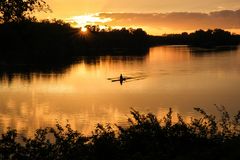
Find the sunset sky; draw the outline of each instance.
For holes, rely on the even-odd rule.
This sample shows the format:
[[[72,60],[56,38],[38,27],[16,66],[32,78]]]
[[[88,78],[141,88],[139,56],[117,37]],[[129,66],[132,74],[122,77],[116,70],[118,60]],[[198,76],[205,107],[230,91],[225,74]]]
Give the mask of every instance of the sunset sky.
[[[42,14],[37,17],[42,18],[56,18],[63,19],[73,24],[78,27],[87,24],[95,24],[112,26],[141,27],[151,34],[176,33],[184,31],[192,31],[197,29],[220,28],[227,29],[231,31],[239,33],[240,29],[240,4],[239,0],[211,0],[207,1],[195,0],[143,0],[123,0],[119,1],[113,0],[50,0],[45,0],[50,6],[53,11],[52,13]]]

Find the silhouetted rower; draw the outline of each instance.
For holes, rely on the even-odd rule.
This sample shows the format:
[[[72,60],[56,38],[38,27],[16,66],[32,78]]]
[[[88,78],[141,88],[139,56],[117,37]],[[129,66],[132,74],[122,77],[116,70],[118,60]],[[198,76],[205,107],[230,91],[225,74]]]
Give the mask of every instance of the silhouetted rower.
[[[123,81],[124,79],[121,73],[120,75],[120,81]]]
[[[121,73],[120,76],[119,80],[121,85],[122,85],[122,84],[125,79],[125,77],[124,79]]]

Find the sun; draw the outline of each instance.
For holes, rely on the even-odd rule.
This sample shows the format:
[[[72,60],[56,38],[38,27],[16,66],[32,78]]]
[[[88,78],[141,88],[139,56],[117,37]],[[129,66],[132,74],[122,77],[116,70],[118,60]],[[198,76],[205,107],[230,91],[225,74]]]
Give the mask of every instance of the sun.
[[[81,28],[81,32],[85,32],[83,33],[87,32],[87,28],[83,27]]]

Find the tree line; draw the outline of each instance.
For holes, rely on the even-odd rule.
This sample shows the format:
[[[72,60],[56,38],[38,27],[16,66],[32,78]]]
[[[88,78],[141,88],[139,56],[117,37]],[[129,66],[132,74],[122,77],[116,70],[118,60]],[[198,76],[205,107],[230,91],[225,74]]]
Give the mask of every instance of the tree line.
[[[191,33],[184,32],[180,34],[167,34],[160,36],[151,36],[150,39],[152,44],[155,45],[164,45],[168,44],[181,45],[187,45],[201,47],[211,47],[227,45],[238,45],[240,41],[240,35],[232,33],[229,32],[222,29],[217,28],[215,29],[211,29],[205,30],[205,31],[201,29]]]
[[[43,0],[0,0],[0,37],[1,57],[8,60],[21,58],[28,59],[37,59],[42,58],[43,60],[46,58],[54,60],[55,59],[63,59],[67,57],[82,55],[89,55],[110,54],[114,55],[119,54],[130,54],[131,52],[135,54],[146,54],[147,50],[152,46],[169,44],[174,45],[179,44],[204,47],[212,47],[220,45],[237,45],[240,41],[240,36],[221,29],[207,30],[208,31],[201,30],[191,33],[171,34],[160,36],[153,36],[149,35],[141,28],[134,29],[130,28],[114,29],[100,29],[98,25],[86,26],[87,32],[85,33],[81,32],[81,28],[73,28],[68,24],[61,20],[48,20],[38,21],[33,15],[34,12],[41,11],[47,12],[51,11],[49,5]]]

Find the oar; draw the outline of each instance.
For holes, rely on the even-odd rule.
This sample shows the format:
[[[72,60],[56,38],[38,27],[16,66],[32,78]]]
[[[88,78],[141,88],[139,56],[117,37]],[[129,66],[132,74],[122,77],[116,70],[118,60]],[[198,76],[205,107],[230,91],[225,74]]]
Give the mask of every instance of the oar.
[[[111,78],[107,78],[107,80],[110,80],[119,79],[119,77],[115,77]]]
[[[119,79],[117,80],[111,80],[111,82],[115,82],[120,81]]]

